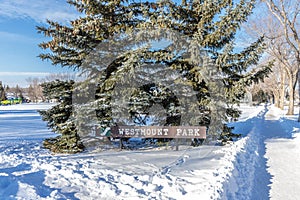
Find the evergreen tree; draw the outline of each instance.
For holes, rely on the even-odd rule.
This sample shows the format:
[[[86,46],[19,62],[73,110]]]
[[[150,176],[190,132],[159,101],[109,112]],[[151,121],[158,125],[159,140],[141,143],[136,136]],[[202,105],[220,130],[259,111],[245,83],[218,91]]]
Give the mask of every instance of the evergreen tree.
[[[259,39],[244,50],[237,52],[234,45],[235,34],[251,13],[256,0],[242,0],[238,1],[226,0],[187,0],[180,3],[170,0],[160,0],[156,2],[144,1],[112,0],[69,0],[68,2],[76,7],[83,15],[66,26],[53,21],[48,21],[48,27],[38,27],[38,31],[52,40],[39,44],[42,49],[50,49],[51,53],[40,54],[41,59],[49,59],[54,64],[81,70],[89,75],[87,80],[79,86],[84,91],[92,82],[96,82],[97,88],[96,100],[83,102],[93,108],[82,112],[84,116],[89,116],[90,110],[97,110],[95,123],[105,127],[115,124],[113,115],[118,116],[114,111],[117,104],[111,101],[116,95],[125,96],[128,91],[114,94],[116,88],[119,83],[123,84],[124,77],[135,77],[134,72],[144,68],[139,74],[148,73],[147,65],[158,65],[167,70],[179,72],[181,76],[180,80],[174,80],[180,83],[182,87],[191,87],[196,93],[197,101],[189,105],[192,110],[199,109],[199,116],[192,116],[186,125],[205,125],[210,126],[209,131],[211,135],[222,135],[223,124],[231,118],[237,118],[240,112],[232,106],[239,103],[245,93],[245,87],[264,78],[270,71],[270,66],[257,67],[258,60],[264,49],[263,37]],[[146,85],[138,88],[133,88],[129,93],[129,107],[131,118],[134,123],[139,117],[147,115],[152,104],[160,104],[166,111],[168,120],[163,125],[178,125],[186,113],[178,112],[184,106],[184,102],[178,103],[170,88],[154,83],[148,84],[155,84],[150,87]],[[171,41],[166,47],[154,48],[151,44],[155,41],[166,41]],[[190,95],[188,92],[182,95],[188,99]],[[159,93],[153,96],[153,88]],[[121,107],[119,113],[123,113]],[[209,80],[205,75],[209,75]],[[218,84],[222,82],[222,87]]]
[[[2,101],[6,99],[5,90],[3,84],[2,86],[2,81],[0,81],[0,101]]]
[[[54,106],[50,109],[45,111],[39,111],[42,116],[43,120],[48,121],[48,127],[52,129],[55,132],[61,134],[61,135],[55,138],[49,139],[44,140],[44,146],[54,152],[59,153],[75,153],[83,151],[84,148],[80,141],[78,136],[76,127],[71,117],[72,113],[72,93],[74,82],[72,81],[62,81],[56,80],[56,81],[44,83],[42,84],[43,90],[44,95],[49,99],[57,99],[58,104]]]

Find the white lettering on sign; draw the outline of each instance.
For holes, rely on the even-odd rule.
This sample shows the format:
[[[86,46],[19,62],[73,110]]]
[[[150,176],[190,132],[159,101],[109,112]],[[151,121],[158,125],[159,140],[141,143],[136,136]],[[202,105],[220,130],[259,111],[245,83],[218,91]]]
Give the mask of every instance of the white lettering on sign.
[[[206,127],[200,126],[166,126],[168,127],[160,126],[140,126],[142,127],[134,126],[117,126],[115,127],[111,127],[111,132],[113,137],[148,137],[153,138],[157,137],[162,138],[206,138]]]
[[[200,129],[198,128],[193,128],[195,129],[189,128],[188,129],[182,128],[177,128],[176,131],[176,136],[180,136],[185,137],[183,136],[193,137],[197,137],[202,136],[199,133]]]

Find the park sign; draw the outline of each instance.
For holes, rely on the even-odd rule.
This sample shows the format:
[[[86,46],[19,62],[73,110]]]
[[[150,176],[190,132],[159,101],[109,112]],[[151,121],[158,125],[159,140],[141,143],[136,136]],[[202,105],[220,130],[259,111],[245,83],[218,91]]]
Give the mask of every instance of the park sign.
[[[111,135],[112,137],[121,138],[129,138],[133,137],[140,138],[194,138],[205,139],[206,137],[206,129],[208,129],[204,126],[115,126],[111,127]]]

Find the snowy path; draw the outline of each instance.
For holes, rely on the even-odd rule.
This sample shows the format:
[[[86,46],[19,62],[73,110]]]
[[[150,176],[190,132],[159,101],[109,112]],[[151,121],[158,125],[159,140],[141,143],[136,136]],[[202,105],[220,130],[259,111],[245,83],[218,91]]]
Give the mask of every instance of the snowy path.
[[[285,133],[284,131],[286,137],[282,137],[282,133],[274,132],[277,137],[278,138],[266,139],[266,158],[268,159],[267,164],[269,166],[268,171],[272,176],[271,182],[272,182],[271,186],[270,195],[271,199],[276,200],[282,200],[280,199],[291,200],[300,199],[300,168],[299,170],[300,162],[300,143],[299,124],[294,117],[294,119],[289,119],[287,118],[281,121],[282,127],[284,127]]]
[[[296,168],[300,163],[300,139],[293,139],[292,137],[295,130],[293,127],[300,127],[294,120],[290,120],[286,118],[280,118],[281,113],[272,108],[270,109],[266,108],[258,116],[241,123],[245,123],[245,130],[242,124],[240,124],[240,131],[247,135],[247,142],[244,147],[244,151],[238,154],[234,166],[235,166],[231,176],[228,182],[224,184],[224,192],[222,195],[222,199],[229,199],[227,200],[238,199],[260,200],[275,199],[277,200],[282,199],[297,199],[300,195],[300,184],[298,180],[300,179],[300,171]],[[249,130],[249,122],[253,125],[251,130]]]

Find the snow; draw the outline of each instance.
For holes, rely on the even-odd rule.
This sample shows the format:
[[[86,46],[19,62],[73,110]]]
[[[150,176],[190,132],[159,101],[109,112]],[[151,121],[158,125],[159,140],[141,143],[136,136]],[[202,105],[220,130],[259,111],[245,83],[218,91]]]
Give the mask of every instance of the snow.
[[[270,197],[277,200],[282,199],[289,200],[293,200],[299,198],[300,192],[299,193],[300,184],[299,180],[300,176],[300,170],[298,170],[298,166],[300,166],[300,136],[299,125],[297,121],[296,123],[297,117],[295,116],[286,116],[283,118],[279,118],[279,120],[275,121],[281,125],[281,128],[273,131],[269,138],[265,141],[266,145],[266,154],[268,170],[272,177],[271,179],[271,183]],[[286,111],[282,111],[276,108],[277,114],[285,115]],[[276,117],[268,120],[274,120],[278,119]]]
[[[36,110],[51,108],[50,104],[23,104],[10,106],[0,106],[0,199],[35,199],[39,200],[50,199],[140,199],[186,199],[190,200],[199,199],[238,199],[296,199],[300,194],[299,187],[300,170],[296,170],[300,163],[300,125],[296,121],[296,117],[285,116],[286,111],[282,111],[270,105],[253,107],[242,105],[243,114],[238,121],[229,124],[235,127],[234,132],[242,134],[241,138],[236,141],[225,146],[206,144],[200,147],[180,146],[179,151],[163,148],[148,150],[108,150],[100,152],[90,151],[73,155],[55,155],[42,147],[42,140],[56,135],[49,131]]]

